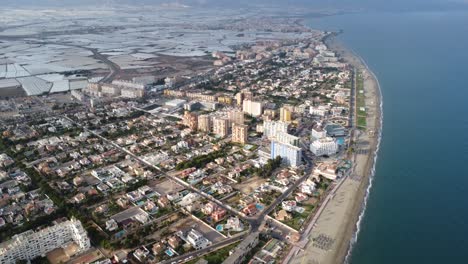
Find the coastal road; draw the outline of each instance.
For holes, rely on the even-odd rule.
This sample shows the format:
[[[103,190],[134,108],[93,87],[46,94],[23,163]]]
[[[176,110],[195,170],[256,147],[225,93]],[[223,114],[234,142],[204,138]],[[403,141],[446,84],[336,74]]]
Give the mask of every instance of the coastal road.
[[[306,247],[309,242],[309,237],[312,230],[315,226],[324,209],[327,207],[328,203],[332,200],[336,193],[339,188],[340,188],[347,178],[347,175],[340,180],[340,181],[327,196],[324,201],[321,205],[303,233],[301,237],[301,240],[295,244],[286,257],[283,261],[282,263],[284,264],[288,264],[293,256],[296,256],[298,252]]]

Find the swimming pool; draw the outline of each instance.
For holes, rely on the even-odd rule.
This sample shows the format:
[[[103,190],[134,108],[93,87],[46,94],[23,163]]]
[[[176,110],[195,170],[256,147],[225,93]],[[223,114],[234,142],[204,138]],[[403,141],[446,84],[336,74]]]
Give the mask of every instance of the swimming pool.
[[[169,256],[171,257],[175,254],[174,253],[171,249],[167,249],[166,251],[165,249],[165,253]]]
[[[223,231],[223,226],[224,225],[220,224],[216,226],[216,230],[220,232]]]

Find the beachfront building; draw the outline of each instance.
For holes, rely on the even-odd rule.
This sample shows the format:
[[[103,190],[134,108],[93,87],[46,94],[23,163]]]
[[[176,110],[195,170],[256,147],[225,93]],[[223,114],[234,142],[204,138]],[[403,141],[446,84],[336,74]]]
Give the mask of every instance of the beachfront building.
[[[287,143],[280,142],[276,140],[272,140],[271,143],[271,154],[270,159],[274,159],[279,156],[281,157],[283,162],[287,165],[293,167],[297,167],[301,165],[302,153],[302,152],[301,148]]]
[[[260,102],[249,100],[244,100],[243,103],[243,112],[255,117],[261,116],[263,111],[263,107],[262,102]]]
[[[0,263],[16,263],[23,260],[28,261],[44,255],[53,250],[59,248],[65,248],[74,244],[77,249],[74,254],[77,254],[85,251],[90,248],[90,241],[84,228],[79,220],[72,219],[60,222],[56,220],[54,225],[37,231],[30,230],[20,234],[16,235],[10,240],[0,244]]]
[[[346,135],[346,131],[344,127],[340,125],[332,123],[330,123],[326,125],[324,129],[326,130],[328,136],[333,137],[341,137]]]
[[[266,137],[271,140],[274,139],[276,139],[279,133],[284,132],[282,133],[287,133],[289,124],[285,122],[277,121],[265,121],[263,124],[263,132]]]
[[[310,149],[313,154],[317,156],[328,156],[336,154],[338,151],[339,146],[335,139],[330,137],[326,137],[324,138],[318,139],[312,142],[310,146]]]

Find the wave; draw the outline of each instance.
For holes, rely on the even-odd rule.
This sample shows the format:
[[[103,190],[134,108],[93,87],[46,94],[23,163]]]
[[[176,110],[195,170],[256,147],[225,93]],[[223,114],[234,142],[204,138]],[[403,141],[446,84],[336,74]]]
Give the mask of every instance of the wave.
[[[368,71],[373,77],[377,83],[378,90],[380,99],[380,126],[377,133],[379,133],[376,148],[374,154],[374,160],[369,179],[369,183],[366,192],[362,206],[360,214],[356,223],[356,230],[352,238],[351,237],[349,248],[344,261],[344,264],[349,264],[353,249],[357,241],[362,221],[365,215],[368,199],[369,201],[370,192],[372,187],[376,169],[376,165],[378,157],[378,154],[382,137],[383,125],[383,97],[380,84],[378,78],[374,73],[369,67],[363,58],[356,53],[352,49],[348,49],[354,54],[354,56],[358,58]]]

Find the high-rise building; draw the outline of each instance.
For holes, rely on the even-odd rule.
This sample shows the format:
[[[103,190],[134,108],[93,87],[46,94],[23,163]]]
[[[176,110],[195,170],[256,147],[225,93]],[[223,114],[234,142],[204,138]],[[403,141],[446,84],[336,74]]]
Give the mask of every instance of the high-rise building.
[[[244,112],[251,115],[255,117],[261,116],[263,111],[263,106],[261,102],[254,101],[250,100],[244,100],[243,103],[243,112]]]
[[[328,156],[333,155],[337,153],[339,148],[338,144],[334,138],[329,137],[325,137],[325,138],[318,139],[312,142],[310,146],[310,149],[313,154],[317,156],[324,156],[324,155]]]
[[[279,132],[276,136],[276,140],[279,142],[292,145],[298,147],[299,145],[299,137],[283,132]]]
[[[243,96],[242,92],[240,92],[236,94],[235,97],[236,101],[238,106],[241,106],[243,104],[243,100],[244,96]]]
[[[232,128],[232,142],[237,143],[246,144],[248,141],[248,126],[246,125],[242,125],[234,124]]]
[[[206,132],[210,132],[211,130],[212,125],[211,124],[211,117],[208,115],[201,115],[199,116],[198,117],[198,130],[201,131]]]
[[[245,90],[241,93],[243,93],[243,96],[244,100],[253,100],[253,93],[251,91]]]
[[[277,121],[265,121],[263,124],[263,132],[266,137],[271,140],[276,138],[278,133],[282,132],[287,133],[289,124],[285,122]]]
[[[213,121],[213,133],[222,137],[226,137],[229,133],[229,120],[225,118],[215,118]]]
[[[289,166],[293,167],[297,167],[301,165],[302,153],[302,148],[285,143],[283,143],[272,139],[271,144],[271,159],[274,159],[279,156],[282,158],[283,163]]]
[[[0,263],[16,263],[19,261],[24,260],[28,261],[44,255],[53,250],[59,248],[63,248],[73,243],[75,243],[77,247],[77,254],[85,251],[90,248],[90,241],[84,228],[79,220],[73,219],[56,223],[52,226],[44,228],[38,231],[30,230],[20,234],[13,236],[13,238],[0,244]]]
[[[287,122],[291,122],[292,118],[292,113],[288,108],[284,107],[283,107],[281,108],[280,109],[280,121]]]
[[[264,116],[269,118],[269,120],[275,119],[277,114],[276,110],[270,109],[265,109],[264,112]]]
[[[233,124],[237,124],[241,125],[244,124],[244,113],[241,111],[237,110],[233,110],[228,113],[228,117],[231,123]]]
[[[189,127],[192,131],[196,131],[198,127],[198,118],[196,114],[194,113],[188,112],[190,111],[185,111],[183,119],[183,123],[184,125]]]

